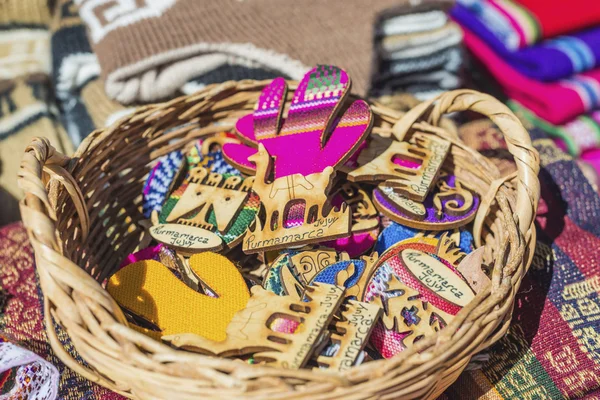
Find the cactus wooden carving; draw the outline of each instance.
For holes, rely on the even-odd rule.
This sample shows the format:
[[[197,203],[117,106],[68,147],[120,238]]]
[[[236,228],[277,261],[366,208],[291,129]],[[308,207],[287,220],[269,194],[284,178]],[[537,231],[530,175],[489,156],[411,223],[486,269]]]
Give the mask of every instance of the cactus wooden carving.
[[[320,65],[306,73],[295,92],[286,120],[282,116],[287,90],[287,84],[283,78],[274,79],[262,92],[253,114],[241,118],[236,125],[237,132],[244,144],[224,144],[223,151],[225,158],[233,165],[251,175],[257,167],[249,158],[256,153],[259,142],[263,145],[271,156],[275,158],[274,179],[296,174],[300,174],[305,176],[323,171],[327,167],[341,166],[356,150],[362,144],[370,129],[372,121],[372,113],[367,103],[362,100],[356,100],[347,107],[343,107],[351,86],[350,78],[343,69],[333,66]],[[343,115],[338,114],[345,108]]]

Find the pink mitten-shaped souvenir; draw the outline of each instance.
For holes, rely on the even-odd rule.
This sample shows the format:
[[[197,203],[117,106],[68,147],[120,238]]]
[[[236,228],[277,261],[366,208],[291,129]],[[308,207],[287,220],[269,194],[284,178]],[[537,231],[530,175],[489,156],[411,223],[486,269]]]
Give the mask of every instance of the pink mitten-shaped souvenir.
[[[337,67],[321,65],[308,72],[300,83],[295,93],[286,120],[281,120],[287,91],[287,84],[283,78],[276,78],[262,91],[254,113],[241,118],[236,125],[237,134],[247,145],[226,143],[223,147],[223,154],[230,163],[246,173],[253,174],[256,167],[248,158],[257,152],[258,143],[262,143],[269,154],[274,160],[274,179],[298,173],[305,176],[323,171],[328,166],[334,167],[348,160],[364,140],[369,131],[372,115],[368,104],[361,100],[354,101],[348,108],[344,107],[344,100],[349,91],[351,84],[350,79],[345,71]],[[341,118],[336,117],[342,109],[346,109]]]

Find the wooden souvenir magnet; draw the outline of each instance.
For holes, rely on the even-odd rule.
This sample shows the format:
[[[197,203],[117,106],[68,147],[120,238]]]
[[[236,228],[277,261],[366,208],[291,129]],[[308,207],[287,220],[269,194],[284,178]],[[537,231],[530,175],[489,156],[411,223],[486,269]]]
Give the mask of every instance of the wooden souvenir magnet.
[[[426,321],[425,331],[434,331],[444,326],[466,305],[474,298],[475,293],[457,269],[458,263],[466,257],[455,245],[453,241],[444,234],[440,239],[426,236],[399,241],[380,256],[366,285],[361,301],[372,302],[380,302],[386,312],[382,318],[384,325],[374,330],[371,340],[382,355],[387,358],[406,348],[407,343],[404,339],[413,331],[422,332],[419,322]],[[421,334],[416,335],[408,340],[417,340]],[[407,301],[417,301],[421,303],[412,303],[406,306]]]
[[[373,200],[377,208],[390,219],[400,224],[419,229],[433,231],[449,230],[466,225],[474,219],[480,203],[479,196],[466,187],[456,176],[443,173],[436,184],[434,189],[427,197],[423,203],[416,202],[398,193],[394,188],[387,186],[387,182],[381,183],[373,192]]]
[[[366,289],[366,285],[369,277],[375,267],[378,257],[377,253],[370,256],[364,256],[359,259],[342,260],[328,266],[323,269],[313,276],[309,284],[322,283],[333,284],[346,288],[346,298],[360,299]]]
[[[290,254],[284,253],[277,258],[269,267],[263,280],[263,287],[267,290],[281,296],[291,296],[294,300],[298,300],[302,299],[305,285],[296,274],[291,265]]]
[[[391,275],[390,279],[385,284],[385,289],[373,299],[373,303],[384,310],[381,320],[373,329],[372,342],[383,357],[388,358],[409,347],[419,340],[429,335],[434,334],[446,326],[451,317],[433,307],[427,302],[422,300],[418,292],[399,281],[395,275]],[[396,346],[391,346],[390,343],[396,343]]]
[[[331,332],[330,343],[331,350],[327,348],[319,353],[320,355],[315,358],[317,363],[322,369],[323,367],[337,371],[344,371],[354,366],[358,358],[367,344],[372,331],[383,312],[382,308],[376,304],[347,300],[342,307],[341,318],[330,325]]]
[[[410,199],[422,202],[429,192],[439,173],[450,148],[450,142],[436,136],[417,132],[412,137],[410,142],[393,142],[387,150],[370,162],[348,173],[348,180],[355,182],[369,182],[386,181],[386,185],[393,188],[399,193]]]
[[[368,252],[373,246],[377,240],[380,230],[380,221],[379,214],[367,192],[354,183],[346,182],[337,190],[333,194],[332,202],[335,207],[344,202],[350,207],[352,214],[352,218],[351,235],[331,241],[323,242],[322,246],[331,247],[340,252],[346,252],[352,257],[357,257]]]
[[[273,179],[299,174],[305,176],[322,172],[328,167],[339,168],[348,160],[363,143],[370,130],[372,122],[372,114],[369,106],[364,100],[356,100],[348,105],[346,100],[352,82],[345,71],[335,66],[320,65],[307,72],[295,91],[288,112],[287,118],[283,119],[283,113],[287,90],[286,80],[278,77],[263,89],[253,113],[239,119],[236,124],[236,132],[245,145],[227,144],[223,145],[223,153],[228,162],[244,172],[251,175],[257,167],[252,157],[257,151],[259,144],[263,145],[267,151],[274,159]]]
[[[253,354],[254,361],[287,369],[298,369],[305,365],[312,354],[318,341],[327,328],[343,299],[343,289],[332,285],[320,284],[307,288],[306,293],[311,301],[305,302],[297,301],[288,296],[279,296],[258,286],[251,288],[252,294],[246,308],[236,313],[228,327],[226,340],[215,342],[193,334],[177,334],[162,338],[175,346],[202,353],[227,357]],[[276,318],[292,319],[302,324],[302,328],[293,333],[281,333],[269,329],[270,322]]]
[[[183,184],[171,195],[162,209],[159,219],[159,223],[174,223],[191,226],[207,230],[222,238],[225,245],[232,248],[242,239],[249,225],[254,219],[259,207],[260,201],[257,195],[251,192],[254,177],[245,178],[235,175],[222,174],[211,172],[205,167],[200,166],[192,169]]]
[[[349,256],[345,253],[339,253],[334,250],[326,248],[314,248],[316,249],[304,250],[290,255],[290,264],[301,282],[305,285],[309,284],[315,275],[328,266],[339,261],[350,260]]]
[[[350,210],[345,203],[339,208],[330,207],[327,196],[333,171],[332,167],[327,167],[324,171],[306,176],[298,174],[287,176],[277,179],[270,183],[266,183],[271,165],[271,158],[261,143],[258,151],[252,158],[257,164],[257,175],[252,188],[259,196],[263,206],[265,218],[261,219],[260,214],[256,216],[254,225],[250,226],[243,242],[243,251],[247,253],[254,253],[329,240],[349,235],[351,224]]]
[[[336,196],[339,196],[341,199],[340,203],[343,202],[351,208],[352,214],[352,226],[351,230],[353,234],[369,231],[379,227],[379,217],[378,212],[366,191],[356,184],[351,182],[346,182],[341,187],[341,188],[333,193],[334,201]]]

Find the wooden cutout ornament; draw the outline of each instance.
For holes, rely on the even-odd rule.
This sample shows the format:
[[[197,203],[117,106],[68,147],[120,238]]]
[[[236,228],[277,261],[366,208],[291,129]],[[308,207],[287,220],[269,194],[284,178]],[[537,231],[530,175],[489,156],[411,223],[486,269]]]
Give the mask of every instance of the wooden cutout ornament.
[[[191,169],[187,178],[179,188],[172,194],[163,208],[159,218],[159,222],[192,226],[210,231],[221,238],[227,247],[233,247],[242,239],[249,225],[254,219],[259,207],[260,201],[257,195],[251,192],[254,177],[244,178],[239,176],[222,174],[211,172],[205,167],[200,166]]]
[[[230,163],[247,174],[253,174],[257,167],[254,160],[249,159],[254,155],[261,143],[274,160],[273,179],[299,174],[305,176],[322,172],[328,167],[336,168],[341,167],[364,141],[370,130],[372,122],[372,113],[367,103],[362,100],[353,101],[346,109],[346,99],[351,86],[350,78],[345,71],[335,66],[319,65],[306,73],[295,92],[286,118],[282,119],[287,90],[287,84],[283,78],[277,78],[263,89],[253,113],[239,119],[236,124],[236,132],[242,141],[250,145],[226,143],[223,147],[223,155]],[[343,108],[344,114],[338,115]]]
[[[337,254],[335,251],[327,249],[314,249],[293,253],[283,253],[272,263],[263,280],[263,288],[279,295],[289,295],[300,298],[304,287],[321,283],[335,285],[345,288],[345,297],[356,299],[362,298],[368,281],[375,267],[378,257],[377,252],[370,256],[363,256],[358,259],[350,259],[346,253]]]
[[[339,287],[346,285],[352,288],[345,295],[345,300],[340,315],[328,326],[331,333],[329,340],[329,347],[323,351],[315,351],[316,356],[315,360],[321,368],[326,367],[341,371],[347,369],[355,363],[362,350],[367,343],[372,330],[381,313],[380,306],[347,299],[352,292],[354,298],[358,297],[360,292],[359,287],[367,281],[359,276],[371,267],[376,259],[364,257],[363,260],[349,260],[347,254],[337,255],[335,251],[324,249],[315,249],[300,252],[292,255],[284,253],[272,264],[264,280],[264,288],[278,295],[290,295],[299,300],[303,297],[302,293],[306,285],[335,284]],[[298,326],[295,321],[283,320],[278,320],[275,326],[271,325],[272,329],[285,332],[295,332]]]
[[[107,290],[119,305],[130,313],[156,327],[156,331],[132,323],[133,328],[157,340],[166,335],[188,333],[201,336],[208,340],[220,341],[225,340],[227,327],[236,312],[243,309],[249,300],[249,291],[239,271],[228,259],[218,254],[207,252],[193,255],[189,261],[191,269],[203,284],[218,295],[218,299],[200,293],[187,286],[172,273],[166,266],[155,260],[146,260],[127,265],[112,276],[107,285]]]
[[[252,188],[259,196],[266,216],[262,222],[259,215],[256,216],[254,225],[250,226],[243,242],[243,251],[247,253],[253,253],[330,240],[349,235],[351,224],[350,209],[343,202],[340,208],[335,208],[329,205],[327,196],[333,173],[333,169],[330,165],[321,172],[305,176],[300,174],[291,175],[276,179],[270,183],[266,182],[271,165],[271,157],[260,143],[259,150],[251,157],[257,164],[257,175]]]
[[[346,298],[360,299],[365,291],[367,282],[370,275],[375,267],[378,257],[377,252],[370,256],[364,256],[359,259],[343,260],[330,265],[323,269],[313,276],[309,284],[324,283],[337,285],[346,288]]]
[[[316,273],[331,264],[340,260],[349,259],[348,255],[343,253],[338,255],[334,250],[322,248],[303,250],[298,252],[292,251],[285,252],[279,255],[270,265],[263,280],[263,288],[281,296],[289,295],[298,300],[302,298],[305,287]]]
[[[366,345],[373,330],[383,311],[381,307],[376,304],[372,304],[351,300],[347,300],[342,307],[341,318],[329,325],[332,332],[330,338],[331,346],[335,352],[333,355],[328,355],[328,349],[321,351],[319,356],[316,357],[316,361],[320,368],[325,368],[337,371],[344,371],[354,366],[358,358]]]
[[[392,142],[386,151],[368,163],[348,173],[348,179],[353,182],[370,182],[385,181],[388,187],[392,187],[399,193],[410,199],[421,202],[425,199],[437,177],[450,148],[450,142],[434,135],[417,132],[412,137],[410,142]]]
[[[304,284],[295,273],[292,269],[290,262],[290,254],[285,253],[281,255],[272,263],[267,271],[263,280],[263,287],[267,290],[281,296],[290,296],[296,300],[300,300],[304,291]]]
[[[421,237],[404,240],[394,245],[381,255],[375,266],[369,279],[361,301],[372,302],[381,302],[386,314],[382,317],[386,324],[382,329],[375,329],[372,338],[375,346],[384,357],[390,357],[407,347],[404,338],[417,329],[419,321],[426,321],[429,327],[433,327],[436,321],[444,327],[458,312],[474,298],[475,293],[457,269],[459,262],[466,257],[455,245],[453,240],[444,235],[440,238]],[[410,329],[404,327],[395,329],[404,319]],[[422,302],[411,305],[407,305],[406,300]],[[389,300],[394,297],[402,297],[398,299]],[[437,329],[425,327],[425,330]],[[416,340],[419,335],[413,336]]]
[[[388,248],[401,241],[408,239],[427,236],[428,237],[440,238],[444,235],[453,241],[453,242],[464,254],[470,254],[474,249],[474,239],[470,231],[466,229],[454,229],[450,231],[425,231],[419,230],[402,225],[392,221],[382,232],[379,237],[374,249],[380,254],[383,254]]]
[[[175,250],[183,254],[190,255],[198,252],[209,251],[219,251],[223,246],[223,242],[221,238],[210,231],[198,227],[175,224],[159,224],[149,228],[150,235],[158,242],[169,246]]]
[[[223,154],[231,164],[249,173],[255,170],[257,177],[252,188],[260,197],[267,217],[262,223],[258,217],[254,226],[244,242],[243,248],[245,252],[251,253],[330,240],[349,235],[351,221],[347,206],[342,203],[338,210],[330,206],[327,197],[335,170],[343,165],[363,143],[371,128],[372,114],[368,104],[361,100],[354,101],[339,119],[338,114],[343,107],[350,85],[349,77],[343,70],[332,66],[318,66],[307,73],[296,90],[286,120],[281,120],[288,84],[281,78],[275,79],[262,91],[254,113],[238,120],[236,128],[243,141],[254,146],[230,144],[223,145]]]
[[[381,320],[373,329],[371,342],[384,358],[390,358],[409,347],[425,337],[437,332],[446,326],[451,317],[446,314],[435,309],[429,304],[422,300],[418,292],[399,281],[396,276],[392,275],[386,284],[386,288],[379,295],[374,298],[373,303],[384,310]]]
[[[427,197],[423,203],[412,200],[398,193],[395,188],[387,186],[387,182],[381,183],[373,192],[373,200],[378,210],[397,223],[421,230],[435,231],[448,230],[464,226],[474,219],[480,203],[479,196],[469,189],[454,175],[443,173],[438,180],[434,189]]]
[[[366,191],[356,184],[349,182],[345,182],[338,191],[334,192],[333,196],[339,195],[344,203],[345,203],[352,209],[352,232],[353,234],[369,231],[379,227],[379,218],[378,213],[369,196]]]
[[[162,338],[175,346],[202,353],[225,357],[239,356],[252,354],[255,362],[264,362],[269,365],[287,369],[298,369],[304,366],[312,354],[319,339],[326,330],[343,299],[343,289],[332,285],[320,284],[305,289],[310,302],[299,302],[288,296],[279,296],[258,286],[251,287],[252,295],[245,308],[236,313],[228,327],[226,339],[218,343],[194,334],[177,334]],[[276,318],[292,319],[302,324],[294,333],[281,333],[269,329],[270,322]]]

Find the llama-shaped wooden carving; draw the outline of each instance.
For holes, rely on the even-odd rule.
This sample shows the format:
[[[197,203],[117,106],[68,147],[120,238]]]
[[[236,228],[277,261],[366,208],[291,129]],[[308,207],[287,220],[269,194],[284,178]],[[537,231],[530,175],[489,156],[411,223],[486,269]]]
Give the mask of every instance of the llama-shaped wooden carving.
[[[262,90],[254,112],[239,119],[236,124],[236,132],[244,144],[229,143],[223,144],[223,155],[228,162],[249,175],[256,173],[253,189],[259,196],[266,212],[265,219],[256,218],[254,229],[249,229],[243,245],[243,250],[249,253],[340,238],[350,234],[350,209],[344,204],[337,210],[331,210],[327,197],[335,170],[345,163],[363,143],[372,126],[372,114],[368,104],[362,100],[347,101],[351,85],[350,79],[344,70],[334,66],[320,65],[307,72],[297,87],[285,118],[284,112],[288,86],[283,78],[276,78]]]
[[[260,198],[265,212],[263,220],[257,215],[254,226],[250,227],[243,243],[244,252],[251,253],[273,249],[329,240],[349,235],[351,226],[351,214],[349,208],[344,202],[339,209],[333,208],[328,201],[327,195],[334,172],[332,166],[326,167],[321,173],[315,173],[305,176],[299,173],[282,177],[270,182],[266,182],[267,177],[271,175],[272,159],[263,145],[259,144],[258,151],[248,159],[255,163],[257,173],[252,189]]]
[[[450,149],[450,142],[431,134],[416,132],[409,142],[392,142],[386,150],[371,160],[348,174],[348,179],[353,182],[374,182],[385,181],[386,186],[391,187],[398,193],[418,202],[422,202],[430,191],[440,172],[443,163]],[[364,157],[368,157],[370,152],[367,150]]]

